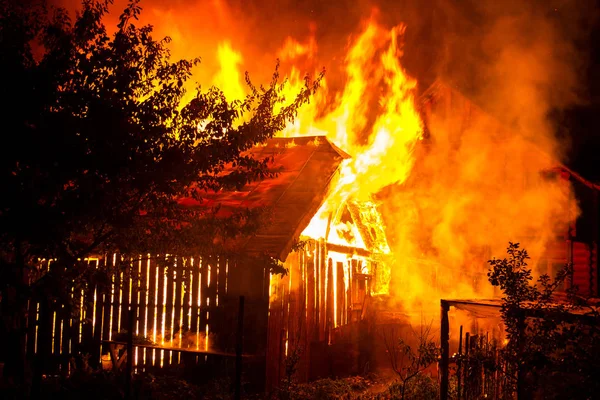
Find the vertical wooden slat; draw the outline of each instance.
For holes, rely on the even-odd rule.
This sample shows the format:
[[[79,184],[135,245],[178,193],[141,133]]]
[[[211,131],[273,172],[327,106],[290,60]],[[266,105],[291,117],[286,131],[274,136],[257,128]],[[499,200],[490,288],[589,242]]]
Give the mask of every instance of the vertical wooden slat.
[[[199,326],[199,309],[198,304],[200,284],[201,275],[200,273],[201,261],[201,257],[195,257],[190,265],[191,279],[192,277],[191,296],[192,303],[191,310],[191,320],[190,329],[196,336],[196,340],[198,340]]]
[[[176,266],[174,269],[174,279],[175,283],[174,294],[174,312],[173,331],[174,338],[181,346],[180,338],[181,340],[181,322],[183,302],[183,286],[184,278],[183,280],[184,267],[182,258],[178,258]],[[179,353],[176,354],[179,356]]]
[[[111,302],[111,298],[112,284],[108,284],[107,286],[103,288],[102,295],[102,323],[101,340],[110,340],[110,324],[111,326],[110,315],[112,306]],[[103,262],[104,266],[103,267],[106,273],[110,275],[113,270],[112,265],[113,256],[109,254],[105,254]],[[108,351],[108,345],[102,345],[101,353],[105,355]]]
[[[56,310],[52,312],[53,321],[53,335],[52,339],[53,347],[52,351],[55,356],[57,360],[61,352],[60,350],[62,341],[61,332],[62,323],[61,312],[63,310]]]
[[[138,260],[136,260],[132,267],[134,273],[131,278],[130,302],[131,306],[134,311],[133,316],[134,320],[132,325],[134,334],[138,335],[143,334],[143,330],[140,330],[140,325],[142,322],[140,311],[140,303],[142,294],[141,292],[144,286],[141,286],[140,284],[142,277],[142,256],[140,255]]]
[[[112,284],[104,290],[102,294],[103,300],[103,312],[102,335],[101,333],[102,340],[109,340],[111,336],[110,332],[111,326],[111,319],[110,321],[112,305],[111,293],[113,289]],[[103,345],[102,351],[105,355],[108,351],[108,346]]]
[[[329,257],[327,258],[326,293],[326,302],[327,306],[326,313],[326,321],[325,325],[326,333],[326,339],[329,343],[331,339],[331,331],[333,327],[334,323],[334,285],[333,287],[334,280],[334,267],[333,260]]]
[[[326,284],[327,272],[326,255],[324,251],[324,245],[321,239],[317,243],[317,245],[319,260],[318,268],[319,278],[319,328],[320,332],[319,337],[321,341],[325,340],[327,308]]]
[[[157,285],[156,274],[156,264],[150,254],[147,254],[148,260],[145,262],[147,274],[146,280],[147,284],[147,289],[145,294],[146,314],[145,318],[146,322],[145,329],[146,335],[150,340],[155,341],[155,335],[156,329],[154,323],[155,314],[154,309],[156,305],[157,296],[156,289],[157,291],[156,283]],[[146,361],[145,366],[152,365],[153,349],[146,349]]]
[[[71,316],[70,320],[70,324],[69,333],[71,340],[71,349],[73,354],[77,354],[81,351],[80,344],[79,332],[82,315],[82,310],[77,308],[77,311]],[[81,293],[73,288],[71,290],[72,301],[77,304],[80,304],[80,300]]]
[[[165,302],[166,306],[165,317],[165,332],[167,336],[166,341],[168,345],[172,345],[173,337],[173,308],[174,286],[174,272],[173,259],[170,259],[168,267],[166,269],[166,275],[165,279],[166,285],[166,293]],[[171,365],[171,359],[172,355],[171,352],[165,352],[164,365],[167,366]]]
[[[36,356],[38,365],[35,378],[37,378],[44,374],[49,372],[49,361],[51,357],[52,347],[52,336],[53,332],[52,329],[53,313],[49,306],[49,302],[44,299],[40,300],[39,315],[39,327],[37,337],[37,352]]]
[[[158,279],[157,284],[157,295],[156,320],[157,339],[160,344],[164,344],[165,339],[163,335],[165,323],[165,317],[164,306],[165,294],[164,290],[165,286],[165,269],[164,264],[157,262],[157,267],[156,265]]]
[[[169,331],[168,336],[169,344],[172,340],[173,334],[172,330],[173,326],[173,308],[174,286],[174,271],[173,260],[170,260],[169,265],[166,270],[166,285],[167,283],[166,292],[166,317],[165,319],[166,323],[165,332]]]
[[[315,262],[314,255],[310,249],[307,250],[307,283],[307,326],[308,342],[315,340],[315,331],[317,327],[316,320],[315,284]]]
[[[155,260],[149,259],[148,263],[149,267],[148,278],[148,294],[147,308],[146,331],[148,336],[151,340],[156,341],[158,330],[158,323],[155,324],[155,320],[157,316],[155,309],[157,306],[158,294],[157,266]],[[146,366],[153,365],[153,357],[154,351],[151,349],[146,349]],[[152,258],[149,254],[148,258]]]
[[[128,327],[131,327],[133,334],[138,335],[143,334],[143,330],[140,332],[140,323],[142,319],[139,305],[141,298],[140,285],[140,281],[142,277],[142,260],[143,256],[139,255],[137,260],[131,264],[131,269],[129,298],[129,302],[132,312],[128,314],[128,319],[133,317],[133,321],[128,321]],[[143,358],[143,350],[138,347],[133,347],[133,353],[134,355],[132,367],[134,369],[138,368],[138,363],[142,362]]]
[[[221,348],[226,345],[225,341],[223,339],[226,331],[225,324],[230,324],[225,319],[222,311],[224,299],[221,293],[224,292],[224,284],[221,283],[224,281],[224,274],[226,262],[222,256],[220,256],[215,258],[211,276],[212,297],[210,303],[211,307],[209,323],[211,331],[218,342],[211,344]]]
[[[121,293],[120,316],[120,330],[124,331],[128,329],[129,325],[129,308],[131,304],[130,301],[130,284],[132,279],[135,274],[134,269],[134,265],[129,261],[121,274]]]
[[[201,340],[206,331],[207,319],[207,308],[206,306],[208,282],[208,266],[211,261],[210,257],[208,256],[202,259],[201,271],[200,278],[200,299],[199,318],[199,322],[200,336]],[[199,346],[200,350],[204,348],[204,341],[202,340]]]
[[[218,334],[218,329],[216,308],[217,279],[219,271],[219,257],[214,255],[211,259],[210,269],[210,273],[208,277],[209,281],[209,286],[207,290],[209,298],[210,298],[207,317],[207,324],[209,328],[209,334]],[[213,344],[209,337],[209,346],[212,346]]]
[[[155,330],[155,325],[154,321],[155,317],[155,309],[157,298],[157,276],[156,263],[150,258],[147,263],[148,276],[147,277],[148,284],[147,287],[147,300],[146,309],[147,313],[146,322],[146,332],[149,338],[153,338]]]
[[[120,323],[121,301],[120,303],[121,290],[120,267],[116,267],[119,263],[118,259],[119,255],[118,255],[112,259],[116,261],[113,265],[113,282],[111,296],[112,308],[111,321],[111,325],[110,332],[112,336],[119,332],[120,328]]]
[[[89,282],[86,286],[83,294],[84,298],[84,318],[82,328],[82,344],[85,346],[83,351],[87,354],[94,354],[94,330],[92,325],[95,311],[94,302],[94,296],[95,288]],[[92,268],[97,266],[97,260],[88,261],[88,266],[92,267]]]
[[[139,267],[139,279],[137,282],[137,293],[138,297],[137,301],[138,319],[138,334],[143,336],[149,338],[147,329],[148,307],[147,303],[149,296],[149,278],[148,274],[149,266],[149,262],[148,255],[143,255],[141,259]],[[143,367],[145,366],[144,359],[146,353],[146,349],[138,348],[138,360],[137,365]]]
[[[228,265],[228,260],[225,258],[221,258],[219,261],[219,272],[217,281],[217,285],[218,305],[221,309],[227,297],[226,288],[227,277]],[[225,322],[222,318],[220,323]]]
[[[103,318],[104,304],[104,298],[102,288],[96,285],[95,292],[95,298],[96,306],[94,312],[94,322],[93,326],[94,332],[93,331],[94,339],[93,338],[94,346],[94,353],[92,356],[94,359],[94,363],[101,363],[101,346],[103,326],[104,322]]]
[[[38,303],[32,299],[30,299],[28,306],[27,331],[26,351],[28,358],[32,357],[35,353],[36,332],[37,322],[37,311]]]
[[[175,282],[173,298],[173,325],[172,342],[176,346],[181,346],[182,333],[181,330],[182,305],[183,289],[183,259],[179,257],[174,269],[174,284]],[[181,353],[179,352],[174,352],[172,363],[175,364],[179,364]]]
[[[181,329],[182,329],[182,336],[185,341],[181,346],[186,348],[189,347],[189,340],[186,340],[189,335],[190,324],[191,296],[192,272],[191,259],[184,259],[184,263],[182,267],[184,283],[183,288],[182,321],[183,321]]]
[[[317,255],[317,263],[318,289],[317,293],[318,297],[318,313],[319,335],[319,340],[322,341],[325,339],[325,324],[326,308],[325,283],[326,271],[325,256],[323,250],[323,245],[321,240],[315,242]]]

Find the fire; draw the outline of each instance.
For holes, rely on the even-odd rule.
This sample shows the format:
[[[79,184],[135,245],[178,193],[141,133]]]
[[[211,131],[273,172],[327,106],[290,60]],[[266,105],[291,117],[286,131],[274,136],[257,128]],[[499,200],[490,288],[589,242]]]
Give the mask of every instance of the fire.
[[[356,231],[352,236],[359,241],[351,244],[337,233],[354,228],[341,224],[335,220],[339,207],[351,198],[363,201],[370,201],[374,195],[389,185],[403,183],[407,178],[414,162],[414,147],[422,137],[423,124],[415,106],[414,95],[416,81],[408,76],[398,62],[401,55],[398,40],[404,32],[404,26],[398,26],[387,31],[371,19],[366,22],[362,32],[351,45],[345,60],[346,86],[336,99],[336,105],[331,112],[322,113],[327,97],[327,86],[321,91],[310,105],[301,111],[296,121],[283,132],[287,136],[325,134],[333,142],[339,145],[353,157],[343,163],[337,184],[302,235],[314,238],[324,238],[330,243],[348,245],[361,248],[365,247]],[[291,86],[299,86],[297,69],[292,69]],[[385,282],[380,292],[385,294],[389,289]],[[378,100],[374,106],[364,99]],[[372,88],[383,89],[374,95]],[[375,121],[369,126],[368,120]]]
[[[360,248],[364,246],[354,228],[339,219],[345,203],[354,200],[374,205],[370,210],[378,208],[384,218],[368,218],[373,228],[384,230],[391,243],[381,244],[381,253],[394,255],[394,268],[388,272],[396,283],[402,282],[402,301],[414,300],[415,310],[422,305],[425,298],[431,299],[433,312],[438,313],[437,297],[430,292],[434,282],[447,281],[439,295],[461,297],[490,295],[476,290],[471,273],[476,269],[485,271],[485,259],[501,255],[508,240],[521,241],[533,256],[533,265],[543,246],[552,236],[556,225],[577,214],[577,210],[566,205],[573,192],[570,188],[540,179],[535,173],[552,166],[553,162],[531,151],[532,145],[513,134],[498,132],[487,122],[476,120],[471,111],[449,115],[433,111],[426,118],[433,141],[423,146],[424,121],[415,101],[417,81],[408,75],[401,65],[404,24],[388,29],[378,22],[375,14],[364,21],[355,35],[350,37],[343,56],[328,54],[328,44],[317,40],[317,26],[312,24],[304,37],[280,35],[276,32],[261,32],[260,27],[242,20],[243,12],[221,1],[176,8],[157,5],[150,8],[157,37],[168,35],[174,38],[171,48],[174,58],[204,57],[192,80],[219,86],[230,101],[242,98],[247,90],[243,82],[242,71],[248,70],[255,83],[268,81],[275,57],[280,59],[282,76],[287,79],[282,94],[289,103],[303,86],[305,76],[319,74],[325,61],[341,68],[328,71],[310,102],[301,108],[294,123],[283,129],[282,136],[324,136],[352,157],[344,162],[327,198],[302,235],[334,244]],[[502,88],[502,93],[489,91],[487,109],[494,109],[518,126],[529,128],[527,134],[553,156],[556,142],[548,131],[546,99],[539,88],[548,62],[535,65],[534,57],[520,57],[524,52],[501,53],[507,58],[492,71],[496,77],[493,87]],[[203,24],[197,24],[197,15],[210,15]],[[519,184],[520,179],[529,181],[529,188]],[[514,60],[519,60],[521,68],[514,68]],[[528,241],[534,231],[538,239]],[[386,293],[388,287],[375,291]]]
[[[222,90],[225,96],[230,100],[240,100],[244,98],[245,94],[242,82],[242,74],[240,73],[239,66],[244,62],[241,54],[233,49],[228,41],[226,41],[218,45],[217,52],[217,56],[220,67],[213,80],[213,84]]]
[[[295,121],[287,126],[280,135],[288,137],[301,136],[324,136],[350,154],[351,158],[343,162],[339,176],[321,208],[302,235],[317,239],[322,238],[331,243],[360,248],[366,247],[355,228],[338,220],[341,206],[351,199],[372,202],[373,196],[389,185],[400,184],[405,181],[414,163],[414,146],[422,138],[423,124],[417,111],[414,97],[416,81],[407,75],[399,61],[402,55],[400,41],[405,31],[402,25],[387,29],[377,23],[373,16],[364,22],[361,33],[351,41],[344,60],[345,84],[342,90],[333,92],[325,78],[309,104],[300,109]],[[318,45],[312,33],[304,43],[288,36],[277,53],[281,61],[286,80],[282,88],[282,94],[285,100],[279,107],[290,103],[304,86],[306,73],[317,74]],[[240,70],[245,66],[242,52],[234,48],[230,40],[223,40],[217,47],[218,68],[212,79],[212,83],[219,87],[230,101],[242,99],[245,93]],[[389,290],[385,284],[381,292]],[[355,239],[349,241],[348,236]]]

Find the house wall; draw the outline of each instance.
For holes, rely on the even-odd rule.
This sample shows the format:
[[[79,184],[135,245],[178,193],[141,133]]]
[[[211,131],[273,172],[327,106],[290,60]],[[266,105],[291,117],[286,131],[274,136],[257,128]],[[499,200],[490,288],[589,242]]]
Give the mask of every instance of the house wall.
[[[580,213],[578,217],[572,216],[570,226],[558,227],[554,239],[548,242],[538,264],[540,271],[553,275],[567,263],[572,263],[574,269],[573,284],[578,286],[580,294],[584,296],[598,296],[599,282],[598,240],[600,229],[598,190],[585,183],[578,177],[573,176],[556,162],[557,168],[553,173],[557,179],[562,179],[573,187],[574,197],[570,200],[579,207]],[[499,122],[486,113],[457,91],[443,84],[439,84],[426,93],[423,98],[423,111],[425,119],[433,130],[437,124],[441,124],[449,142],[459,145],[462,133],[474,124],[492,138],[499,141],[503,140],[505,130]],[[521,184],[525,187],[530,184],[533,174],[539,174],[546,171],[529,170],[524,169],[520,178],[510,177],[512,185]],[[532,146],[532,153],[536,150]],[[541,153],[534,153],[539,157]]]
[[[598,242],[600,234],[600,213],[599,194],[598,190],[594,189],[571,177],[571,180],[575,191],[575,195],[580,209],[580,214],[572,226],[571,237],[570,260],[573,264],[574,272],[574,284],[578,286],[582,295],[587,296],[599,296],[599,279]]]
[[[370,293],[369,275],[361,274],[363,265],[369,261],[365,258],[332,251],[323,241],[309,240],[304,248],[289,255],[285,263],[288,273],[284,277],[273,276],[270,287],[269,330],[267,357],[267,388],[276,387],[286,376],[286,358],[292,359],[295,354],[298,358],[294,380],[306,381],[325,376],[340,376],[356,368],[357,358],[339,363],[348,352],[348,346],[354,346],[359,342],[345,340],[352,335],[350,326],[360,321],[363,317],[362,312],[366,299]]]

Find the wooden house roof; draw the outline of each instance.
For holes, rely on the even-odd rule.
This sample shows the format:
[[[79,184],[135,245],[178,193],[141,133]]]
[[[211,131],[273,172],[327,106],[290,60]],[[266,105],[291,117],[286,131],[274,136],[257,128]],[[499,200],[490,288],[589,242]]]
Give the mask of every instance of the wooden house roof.
[[[323,136],[308,136],[289,138],[272,138],[265,143],[254,147],[248,153],[258,159],[272,158],[270,169],[277,172],[276,176],[248,184],[238,191],[222,191],[203,194],[202,203],[192,199],[184,199],[179,202],[185,206],[218,207],[224,213],[247,209],[265,208],[269,214],[268,222],[254,235],[243,240],[238,252],[246,254],[255,255],[266,254],[284,261],[295,240],[306,227],[323,202],[342,160],[350,157]]]
[[[449,96],[457,96],[468,102],[481,113],[494,120],[500,127],[505,125],[497,116],[490,113],[466,95],[457,85],[438,78],[420,95],[419,101],[421,108],[429,101],[434,100],[438,101]],[[548,154],[544,152],[534,143],[530,142],[532,150],[541,154],[548,159],[551,159],[554,165],[553,172],[561,173],[596,191],[600,191],[600,183],[590,181],[585,178]]]

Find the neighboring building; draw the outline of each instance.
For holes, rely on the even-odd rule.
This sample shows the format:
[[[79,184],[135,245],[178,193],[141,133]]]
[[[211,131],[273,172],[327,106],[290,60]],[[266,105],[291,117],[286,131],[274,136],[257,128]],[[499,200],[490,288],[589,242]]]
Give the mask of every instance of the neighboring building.
[[[549,241],[536,267],[540,273],[546,272],[552,276],[567,263],[572,263],[574,268],[573,284],[578,286],[581,296],[598,296],[599,283],[598,266],[598,244],[600,232],[600,204],[599,199],[600,185],[587,180],[561,163],[554,160],[539,150],[534,143],[528,143],[532,157],[547,158],[549,167],[543,170],[527,170],[523,167],[521,177],[506,177],[510,180],[508,184],[527,185],[532,181],[531,174],[543,175],[546,179],[561,180],[566,184],[571,185],[574,195],[570,200],[572,206],[566,207],[564,212],[569,213],[571,209],[579,208],[580,213],[576,219],[567,215],[565,219],[570,221],[570,225],[559,227],[555,232],[554,239]],[[484,133],[502,141],[506,136],[507,128],[491,115],[485,112],[455,88],[437,79],[421,96],[422,111],[426,124],[442,123],[449,137],[448,141],[460,141],[462,134],[474,124],[485,127]],[[487,261],[493,254],[484,254],[482,258]],[[485,273],[482,272],[481,280],[486,280]],[[513,238],[514,242],[527,238]],[[501,156],[510,157],[510,154]]]

